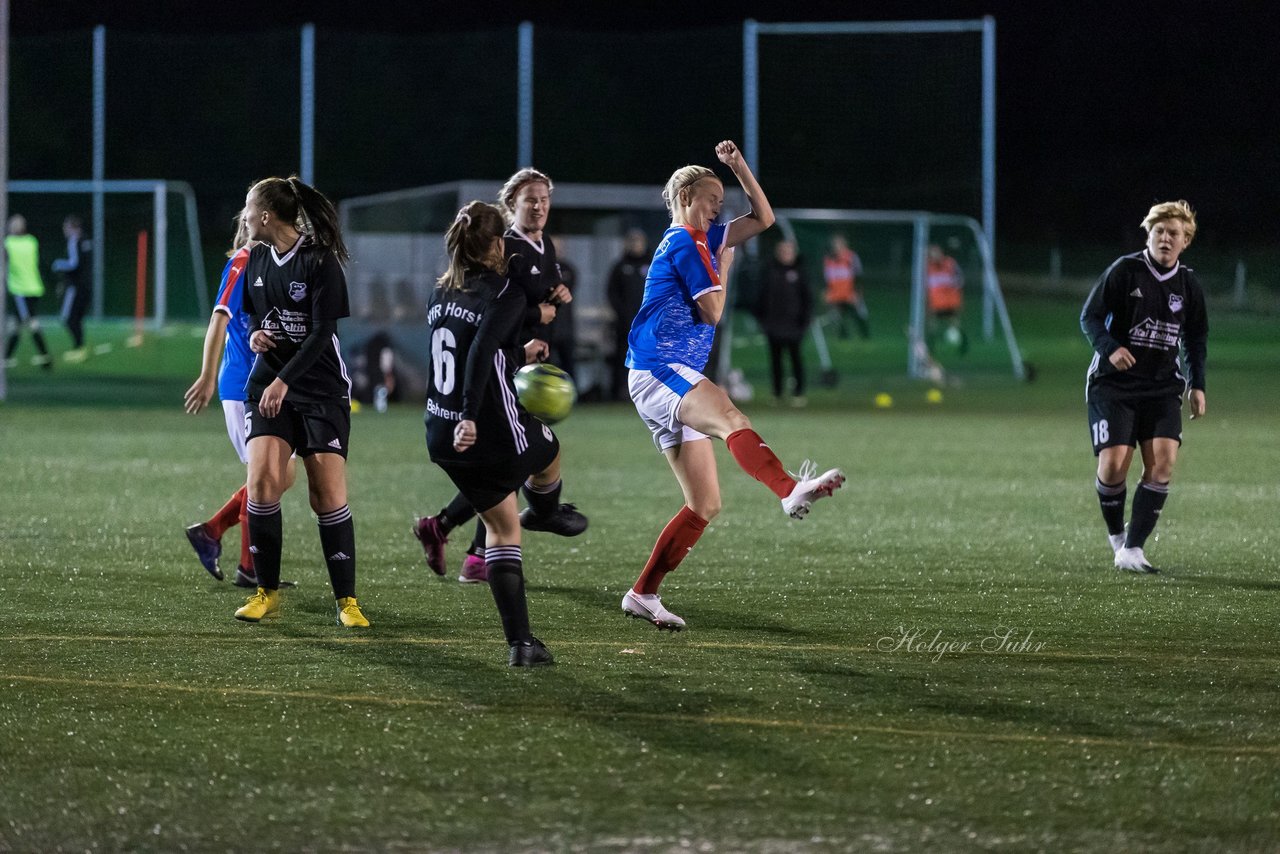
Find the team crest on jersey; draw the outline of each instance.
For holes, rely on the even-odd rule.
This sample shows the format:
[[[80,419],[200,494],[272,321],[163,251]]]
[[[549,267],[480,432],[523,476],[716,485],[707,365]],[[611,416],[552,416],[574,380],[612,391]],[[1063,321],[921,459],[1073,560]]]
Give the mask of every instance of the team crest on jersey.
[[[1169,308],[1172,313],[1177,313],[1181,311],[1183,307],[1183,297],[1178,294],[1169,294]]]
[[[301,282],[291,282],[289,286],[289,296],[296,302],[300,302],[306,297],[306,284]]]

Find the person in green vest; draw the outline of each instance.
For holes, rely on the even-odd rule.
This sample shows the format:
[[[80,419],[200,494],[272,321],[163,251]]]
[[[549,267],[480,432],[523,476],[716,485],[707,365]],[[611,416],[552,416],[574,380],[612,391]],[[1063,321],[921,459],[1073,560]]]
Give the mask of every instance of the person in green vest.
[[[37,239],[28,232],[26,219],[20,215],[13,215],[8,222],[8,233],[3,243],[8,264],[7,289],[13,313],[17,320],[9,335],[6,350],[6,359],[11,360],[18,344],[22,328],[28,326],[39,353],[36,363],[48,370],[53,365],[37,317],[39,300],[44,294],[44,285],[39,272],[39,251]]]

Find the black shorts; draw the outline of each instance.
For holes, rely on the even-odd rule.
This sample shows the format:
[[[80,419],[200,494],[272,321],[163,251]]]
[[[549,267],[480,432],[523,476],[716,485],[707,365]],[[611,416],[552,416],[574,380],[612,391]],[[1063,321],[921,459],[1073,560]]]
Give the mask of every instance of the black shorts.
[[[335,453],[346,459],[350,432],[350,405],[346,399],[338,399],[322,402],[294,402],[286,399],[276,417],[268,418],[258,411],[258,400],[247,400],[245,406],[245,431],[248,442],[259,436],[272,436],[284,440],[297,455],[304,458],[317,453]]]
[[[1143,441],[1156,438],[1170,438],[1182,443],[1181,399],[1177,396],[1165,395],[1150,397],[1117,397],[1091,392],[1088,398],[1088,419],[1091,439],[1095,456],[1104,448],[1115,446],[1136,446]]]
[[[480,452],[474,461],[436,460],[436,462],[477,512],[483,512],[494,507],[519,488],[529,476],[546,470],[560,453],[558,439],[550,429],[530,417],[527,421],[538,428],[527,431],[528,448],[518,456],[509,454],[484,456],[483,449],[476,445],[465,453]]]

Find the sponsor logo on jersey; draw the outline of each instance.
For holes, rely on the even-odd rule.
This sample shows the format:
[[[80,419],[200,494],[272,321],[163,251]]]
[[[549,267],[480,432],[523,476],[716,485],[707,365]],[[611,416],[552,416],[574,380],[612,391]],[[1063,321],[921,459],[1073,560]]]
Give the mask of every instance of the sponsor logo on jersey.
[[[309,330],[310,317],[307,313],[285,309],[279,309],[273,307],[263,319],[261,325],[261,329],[269,334],[274,340],[279,340],[281,332],[294,343],[301,343],[305,338]]]
[[[289,286],[289,296],[296,302],[301,302],[306,296],[306,284],[301,282],[291,282]]]
[[[264,285],[263,279],[259,275],[253,284],[254,284],[254,287],[263,287]]]
[[[1142,296],[1140,289],[1136,288],[1131,292],[1130,291],[1130,296],[1134,297],[1141,298]]]
[[[1129,332],[1130,345],[1153,349],[1169,350],[1177,348],[1181,324],[1158,321],[1148,317],[1131,328]]]
[[[539,275],[541,271],[535,264],[531,269],[531,275]]]
[[[1183,297],[1178,294],[1170,294],[1168,303],[1171,312],[1176,314],[1182,310],[1183,306]]]

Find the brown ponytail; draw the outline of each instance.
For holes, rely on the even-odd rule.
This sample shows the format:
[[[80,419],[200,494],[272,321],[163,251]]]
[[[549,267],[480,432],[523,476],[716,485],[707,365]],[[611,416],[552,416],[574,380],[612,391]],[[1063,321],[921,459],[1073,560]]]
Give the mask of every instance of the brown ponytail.
[[[495,206],[478,201],[472,201],[462,207],[445,234],[445,246],[449,261],[449,268],[437,283],[446,290],[461,289],[467,270],[480,268],[505,273],[506,261],[501,241],[495,244],[495,239],[500,239],[506,226],[501,213]]]

